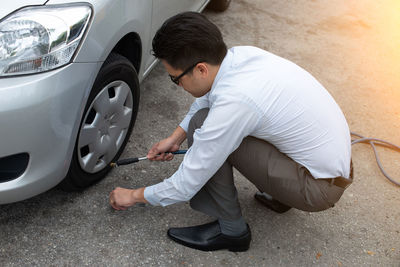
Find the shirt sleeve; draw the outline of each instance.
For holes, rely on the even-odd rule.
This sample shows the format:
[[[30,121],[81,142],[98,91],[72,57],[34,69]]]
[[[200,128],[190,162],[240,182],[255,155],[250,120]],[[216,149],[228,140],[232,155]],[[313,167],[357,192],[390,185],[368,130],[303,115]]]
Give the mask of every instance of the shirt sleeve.
[[[207,94],[199,98],[196,98],[196,99],[191,106],[189,111],[179,126],[186,132],[188,131],[188,126],[191,119],[194,114],[199,110],[205,108],[209,108],[209,101],[208,96],[209,98],[209,93],[207,93]]]
[[[243,139],[256,129],[261,116],[255,107],[244,101],[233,101],[229,97],[225,97],[214,104],[209,113],[201,128],[196,130],[194,134],[194,142],[186,154],[178,170],[169,178],[158,184],[147,187],[144,192],[145,199],[152,205],[159,205],[166,206],[175,203],[190,200],[206,183],[216,172],[225,161],[230,154],[239,146]]]

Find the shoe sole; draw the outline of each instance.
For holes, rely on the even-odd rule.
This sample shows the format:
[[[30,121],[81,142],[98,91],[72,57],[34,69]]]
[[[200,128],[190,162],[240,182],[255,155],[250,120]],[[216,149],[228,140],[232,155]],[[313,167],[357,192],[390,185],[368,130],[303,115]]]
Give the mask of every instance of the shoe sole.
[[[250,246],[232,247],[219,247],[209,248],[205,248],[201,246],[197,246],[193,244],[185,242],[170,235],[168,231],[167,233],[167,236],[172,240],[177,243],[187,247],[203,251],[211,251],[222,250],[227,249],[228,251],[235,252],[243,252],[248,250]]]

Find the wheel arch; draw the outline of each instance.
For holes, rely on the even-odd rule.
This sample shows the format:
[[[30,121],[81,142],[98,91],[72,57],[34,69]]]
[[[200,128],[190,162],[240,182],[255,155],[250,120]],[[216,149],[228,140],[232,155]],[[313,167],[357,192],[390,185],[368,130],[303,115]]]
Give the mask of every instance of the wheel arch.
[[[140,36],[136,33],[135,32],[131,32],[127,34],[114,46],[114,48],[110,51],[109,55],[112,53],[116,53],[121,55],[125,57],[132,63],[135,68],[136,72],[139,74],[142,57],[142,44]]]

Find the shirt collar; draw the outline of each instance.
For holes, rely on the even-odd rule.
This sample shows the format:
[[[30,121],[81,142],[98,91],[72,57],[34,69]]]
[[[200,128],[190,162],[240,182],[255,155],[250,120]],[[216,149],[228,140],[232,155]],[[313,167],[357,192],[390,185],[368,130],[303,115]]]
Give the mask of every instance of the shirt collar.
[[[227,53],[222,62],[216,76],[214,80],[211,88],[210,92],[211,94],[216,86],[217,86],[218,82],[220,79],[231,67],[233,59],[233,53],[231,50],[233,49],[229,49],[228,48]]]

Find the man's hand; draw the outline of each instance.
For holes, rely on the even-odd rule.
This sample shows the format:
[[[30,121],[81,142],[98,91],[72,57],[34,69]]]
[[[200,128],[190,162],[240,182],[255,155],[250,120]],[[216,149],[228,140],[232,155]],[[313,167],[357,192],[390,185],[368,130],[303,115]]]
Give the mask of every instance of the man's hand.
[[[146,188],[132,189],[128,189],[117,187],[111,192],[109,196],[110,204],[114,209],[119,210],[125,210],[129,207],[137,203],[147,203],[147,202],[144,197],[144,189]]]
[[[147,155],[147,158],[152,161],[168,161],[173,159],[174,155],[170,153],[164,153],[167,152],[173,152],[179,149],[179,148],[182,143],[186,138],[186,132],[180,127],[178,127],[168,138],[164,139],[157,143],[152,146]]]
[[[166,138],[155,144],[152,147],[149,151],[147,155],[148,160],[163,161],[169,161],[173,159],[174,155],[170,153],[164,153],[167,152],[171,152],[175,151],[179,149],[179,146],[170,138]]]

